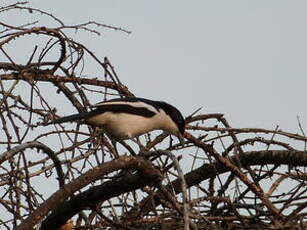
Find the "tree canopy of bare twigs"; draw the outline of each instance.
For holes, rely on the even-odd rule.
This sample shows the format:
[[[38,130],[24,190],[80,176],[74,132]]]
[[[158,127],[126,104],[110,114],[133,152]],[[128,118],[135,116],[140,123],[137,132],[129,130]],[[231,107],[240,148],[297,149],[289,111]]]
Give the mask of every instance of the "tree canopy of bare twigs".
[[[305,168],[307,164],[306,139],[302,126],[299,134],[290,133],[276,128],[271,130],[259,128],[232,128],[223,114],[193,114],[186,117],[185,147],[181,146],[166,134],[154,132],[139,138],[139,142],[127,141],[119,147],[119,157],[108,138],[100,129],[83,124],[61,124],[46,126],[47,122],[64,115],[68,112],[85,111],[94,103],[116,97],[135,96],[117,75],[114,67],[107,57],[98,57],[82,43],[77,41],[79,31],[100,36],[102,30],[116,30],[126,33],[131,33],[123,28],[92,22],[75,25],[67,25],[49,12],[31,8],[25,1],[0,7],[0,15],[6,15],[15,12],[49,18],[53,26],[43,26],[37,21],[16,25],[7,20],[0,20],[0,163],[0,229],[63,229],[63,227],[78,229],[246,229],[306,229],[307,193]],[[95,65],[95,77],[87,74],[89,61]],[[17,47],[19,42],[28,49],[27,54],[21,54]]]

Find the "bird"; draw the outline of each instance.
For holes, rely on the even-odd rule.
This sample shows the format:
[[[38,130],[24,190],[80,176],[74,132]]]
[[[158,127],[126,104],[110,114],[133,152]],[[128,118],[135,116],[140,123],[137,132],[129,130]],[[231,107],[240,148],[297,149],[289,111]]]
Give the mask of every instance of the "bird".
[[[123,98],[116,98],[101,102],[91,106],[93,110],[85,112],[82,112],[63,117],[52,121],[46,124],[57,124],[67,122],[80,122],[99,127],[113,140],[120,141],[134,138],[154,130],[161,130],[173,135],[177,136],[181,144],[184,145],[184,140],[183,136],[185,129],[185,119],[179,110],[174,106],[163,101],[158,101],[137,97],[127,97]]]

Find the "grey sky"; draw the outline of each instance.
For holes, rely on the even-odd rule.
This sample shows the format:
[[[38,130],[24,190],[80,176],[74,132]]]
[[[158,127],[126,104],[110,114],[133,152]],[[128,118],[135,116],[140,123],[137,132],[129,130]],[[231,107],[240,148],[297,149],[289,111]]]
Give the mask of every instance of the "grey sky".
[[[284,130],[297,131],[296,115],[300,115],[303,124],[307,124],[307,109],[305,104],[307,80],[307,2],[302,0],[238,0],[160,1],[97,1],[44,1],[36,0],[31,2],[32,6],[48,10],[69,24],[74,24],[92,20],[125,28],[133,32],[129,35],[120,32],[106,31],[101,38],[90,34],[80,34],[80,39],[94,51],[98,57],[109,56],[123,82],[138,96],[166,100],[176,105],[187,115],[200,106],[204,106],[203,113],[216,112],[224,113],[233,126],[246,127],[259,126],[257,127],[274,128],[278,123]],[[98,75],[102,73],[92,68],[86,74]]]

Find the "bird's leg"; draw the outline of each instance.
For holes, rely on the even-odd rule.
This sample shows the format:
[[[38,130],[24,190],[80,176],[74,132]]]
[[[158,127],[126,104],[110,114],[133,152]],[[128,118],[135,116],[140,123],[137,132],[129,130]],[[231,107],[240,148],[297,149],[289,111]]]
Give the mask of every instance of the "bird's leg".
[[[132,156],[136,156],[136,154],[132,148],[124,141],[122,140],[117,140],[116,142],[114,138],[110,139],[112,140],[112,144],[114,145],[114,148],[117,154],[117,157],[119,157],[118,151],[117,148],[117,143],[119,143],[125,147],[130,153]],[[131,175],[131,174],[130,170],[126,169],[121,169],[116,176],[120,178],[121,177],[123,177],[127,175]]]
[[[132,156],[136,156],[136,154],[134,150],[124,141],[123,140],[121,141],[117,141],[126,148]]]
[[[98,136],[102,138],[104,143],[107,147],[111,153],[111,156],[115,157],[113,158],[118,158],[119,156],[117,149],[116,141],[115,138],[114,138],[106,133],[103,129],[97,129],[98,133]],[[111,145],[110,143],[111,141]],[[112,147],[113,145],[113,149]]]
[[[140,150],[140,152],[145,151],[145,146],[143,146],[141,142],[139,137],[137,137],[131,140],[133,141],[139,146]]]
[[[170,145],[169,147],[170,149],[173,145],[173,139],[171,135],[169,135],[170,139],[170,143],[169,141]]]
[[[148,151],[150,150],[145,147],[147,146],[144,146],[141,142],[139,137],[137,137],[131,140],[133,141],[138,145],[140,149],[139,148],[139,153],[143,153],[147,151]]]
[[[119,158],[119,154],[117,148],[117,142],[114,138],[110,137],[111,142],[114,148],[114,152],[115,158]]]

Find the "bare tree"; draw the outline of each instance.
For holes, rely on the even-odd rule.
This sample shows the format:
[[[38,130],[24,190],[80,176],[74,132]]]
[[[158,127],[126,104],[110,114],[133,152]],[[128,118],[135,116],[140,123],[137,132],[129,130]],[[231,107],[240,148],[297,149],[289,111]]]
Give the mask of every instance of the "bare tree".
[[[127,141],[120,146],[118,156],[108,137],[100,129],[83,124],[71,124],[44,126],[47,122],[64,114],[67,107],[72,111],[86,111],[97,99],[104,100],[115,97],[134,96],[127,86],[122,83],[109,59],[98,57],[82,43],[75,40],[79,32],[101,35],[101,30],[117,30],[127,34],[131,32],[121,28],[93,22],[74,25],[67,25],[58,18],[48,12],[32,8],[24,1],[0,7],[0,14],[10,17],[10,13],[31,14],[48,18],[52,26],[42,26],[38,20],[20,25],[13,25],[4,20],[0,20],[0,51],[2,59],[0,63],[0,117],[1,121],[0,140],[0,223],[1,229],[87,229],[306,229],[307,192],[305,167],[307,163],[306,140],[302,126],[298,119],[301,134],[294,134],[277,129],[271,130],[256,128],[232,128],[223,114],[201,114],[197,111],[186,118],[186,145],[182,147],[164,133],[145,135],[139,142]],[[87,76],[88,65],[95,66],[95,76]],[[17,48],[21,45],[29,51],[24,54]]]

